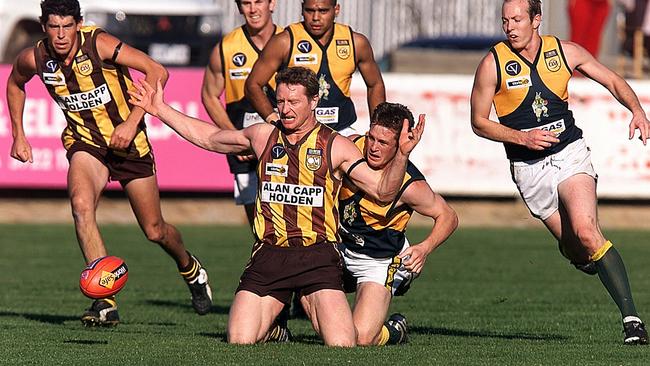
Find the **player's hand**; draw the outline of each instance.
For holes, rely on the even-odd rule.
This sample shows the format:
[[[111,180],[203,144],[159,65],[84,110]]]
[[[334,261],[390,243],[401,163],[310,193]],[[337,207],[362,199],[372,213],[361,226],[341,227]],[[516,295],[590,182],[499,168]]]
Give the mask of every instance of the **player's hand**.
[[[524,141],[523,145],[531,150],[543,150],[549,148],[553,145],[560,142],[560,141],[555,132],[548,131],[539,129],[534,129],[529,131],[524,132]]]
[[[409,272],[414,273],[419,275],[423,268],[430,251],[421,244],[417,244],[409,247],[403,251],[398,255],[402,259],[402,263]]]
[[[251,154],[247,155],[238,155],[236,156],[238,161],[242,162],[246,162],[251,161],[255,159],[255,155]]]
[[[114,130],[109,143],[109,147],[113,149],[122,150],[126,150],[129,146],[135,137],[137,130],[137,125],[124,123],[120,123]]]
[[[139,82],[134,83],[135,90],[129,90],[127,91],[130,96],[129,102],[136,106],[143,108],[147,113],[157,117],[159,109],[164,105],[163,96],[163,88],[160,79],[157,80],[155,89],[144,79],[140,79]]]
[[[425,122],[425,115],[420,113],[419,118],[417,123],[413,128],[409,129],[409,123],[407,119],[404,120],[399,140],[399,151],[404,155],[409,155],[410,153],[415,147],[420,140],[422,136],[424,130]]]
[[[629,125],[629,139],[633,138],[635,134],[635,130],[637,129],[640,131],[640,135],[639,139],[642,141],[643,145],[646,145],[647,139],[650,138],[650,123],[644,113],[638,113],[633,115],[632,119]]]
[[[16,137],[13,141],[11,149],[11,154],[10,152],[11,157],[24,163],[25,162],[33,163],[33,159],[32,150],[31,146],[25,137],[21,136],[22,137]]]

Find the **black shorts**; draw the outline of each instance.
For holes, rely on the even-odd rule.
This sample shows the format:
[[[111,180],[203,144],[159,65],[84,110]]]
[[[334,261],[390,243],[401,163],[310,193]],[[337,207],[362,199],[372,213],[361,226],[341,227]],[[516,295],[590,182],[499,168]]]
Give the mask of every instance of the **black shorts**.
[[[342,277],[343,261],[334,243],[323,243],[305,247],[279,247],[267,244],[256,244],[250,259],[240,279],[240,283],[236,291],[246,290],[261,296],[269,295],[286,304],[290,303],[293,292],[300,291],[302,295],[308,295],[314,292],[325,289],[331,289],[343,291]]]
[[[67,151],[66,157],[70,161],[74,153],[81,151],[87,152],[98,160],[109,169],[109,180],[114,181],[119,181],[124,183],[134,179],[149,177],[155,174],[155,163],[152,151],[141,157],[135,157],[123,155],[107,149],[95,147],[85,143],[77,141],[72,144]]]

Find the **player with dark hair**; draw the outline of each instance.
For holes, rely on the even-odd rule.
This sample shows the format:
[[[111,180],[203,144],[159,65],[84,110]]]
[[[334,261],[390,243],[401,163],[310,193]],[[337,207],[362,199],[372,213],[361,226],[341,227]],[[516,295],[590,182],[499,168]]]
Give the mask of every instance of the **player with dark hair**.
[[[355,330],[349,305],[342,288],[342,261],[336,247],[338,243],[338,198],[341,180],[345,176],[379,202],[391,202],[397,194],[403,180],[408,156],[421,137],[424,127],[424,116],[412,130],[405,121],[400,132],[399,146],[393,160],[381,171],[370,169],[359,150],[353,143],[317,121],[314,112],[319,100],[318,93],[319,87],[315,72],[304,68],[297,67],[281,70],[276,77],[278,110],[280,114],[280,124],[255,124],[242,130],[223,130],[214,125],[207,124],[180,113],[164,103],[160,82],[155,90],[145,81],[136,93],[131,93],[133,103],[159,118],[187,140],[205,149],[222,153],[253,153],[259,160],[257,171],[259,180],[254,227],[256,240],[251,257],[242,275],[230,312],[228,327],[228,342],[239,344],[250,344],[262,341],[267,337],[275,319],[290,299],[293,292],[298,291],[314,328],[328,346],[350,347],[356,344]]]
[[[590,152],[568,106],[568,83],[574,69],[605,86],[618,101],[633,113],[629,128],[629,139],[633,138],[637,128],[644,146],[649,135],[649,123],[635,93],[621,77],[600,63],[581,46],[549,36],[540,36],[538,31],[541,23],[541,0],[505,0],[502,9],[502,21],[507,40],[496,44],[480,63],[476,72],[471,99],[471,114],[472,128],[477,135],[491,140],[503,142],[511,166],[512,178],[532,215],[541,220],[558,241],[561,253],[579,269],[591,275],[597,274],[621,312],[624,330],[624,344],[648,344],[648,335],[634,305],[625,267],[617,250],[602,234],[597,217],[596,174],[591,163]],[[500,123],[488,119],[493,103]]]
[[[342,239],[340,247],[345,263],[345,275],[346,291],[357,290],[353,313],[358,345],[379,345],[404,343],[408,340],[406,318],[400,314],[393,314],[384,322],[393,296],[403,296],[408,290],[412,282],[421,272],[428,256],[450,236],[457,227],[458,221],[456,213],[439,194],[434,193],[424,177],[410,161],[406,169],[406,173],[398,194],[391,204],[379,203],[348,180],[344,181],[339,197],[340,211],[340,232]],[[394,157],[398,148],[398,136],[405,120],[413,124],[413,114],[402,104],[384,102],[378,105],[372,114],[369,132],[364,136],[353,137],[354,142],[363,153],[369,167],[378,170],[383,169]],[[407,225],[414,210],[436,222],[429,235],[421,242],[410,246],[405,234]]]
[[[223,129],[242,129],[254,123],[264,122],[244,96],[244,84],[261,51],[273,35],[279,33],[283,29],[273,24],[272,14],[276,4],[276,0],[236,0],[240,14],[244,17],[245,23],[223,37],[212,52],[209,63],[205,71],[202,88],[202,101],[212,121]],[[252,228],[257,179],[255,172],[257,161],[250,156],[227,155],[230,172],[234,174],[234,192],[235,202],[239,205],[244,205],[249,224]],[[275,105],[274,81],[264,87],[268,100]],[[226,107],[222,106],[220,98],[224,90]]]
[[[43,0],[41,4],[41,24],[47,37],[17,56],[7,83],[7,99],[12,123],[13,141],[11,156],[22,162],[33,162],[32,150],[23,130],[23,115],[26,96],[25,85],[34,75],[38,75],[51,96],[61,108],[67,121],[62,140],[70,164],[67,183],[77,238],[86,263],[108,255],[96,221],[96,209],[103,190],[109,180],[119,181],[126,193],[139,224],[149,240],[160,245],[175,261],[192,294],[192,305],[198,314],[208,313],[212,302],[207,273],[196,258],[187,252],[178,229],[164,221],[161,212],[154,160],[144,123],[144,110],[129,104],[127,91],[133,86],[128,67],[140,71],[152,82],[158,80],[167,81],[168,73],[162,66],[143,53],[96,27],[83,26],[78,0]],[[101,325],[113,326],[119,322],[115,297],[95,300],[81,318],[86,326]]]
[[[356,133],[351,126],[357,119],[354,105],[350,97],[350,86],[353,74],[358,68],[366,84],[368,105],[370,113],[380,103],[385,101],[385,88],[379,69],[374,59],[373,51],[367,38],[361,34],[353,31],[349,26],[334,22],[340,10],[340,5],[334,0],[304,0],[302,4],[303,21],[288,25],[284,31],[272,38],[260,56],[260,61],[255,64],[245,86],[246,96],[261,116],[268,122],[277,121],[278,117],[264,93],[264,89],[276,71],[287,67],[300,66],[312,69],[318,76],[320,102],[315,111],[318,121],[325,124],[344,135],[350,135]]]

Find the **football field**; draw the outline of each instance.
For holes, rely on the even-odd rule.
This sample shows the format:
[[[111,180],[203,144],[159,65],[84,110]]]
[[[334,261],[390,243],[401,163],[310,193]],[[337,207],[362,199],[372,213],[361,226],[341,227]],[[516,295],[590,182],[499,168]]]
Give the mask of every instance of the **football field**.
[[[121,324],[115,329],[83,328],[79,320],[81,313],[91,302],[78,291],[78,277],[83,267],[72,225],[0,225],[0,364],[186,365],[285,365],[314,364],[343,365],[646,365],[650,364],[650,347],[631,347],[622,345],[622,329],[617,309],[597,278],[585,275],[569,266],[559,253],[556,244],[545,231],[534,229],[460,229],[437,251],[430,256],[423,273],[406,296],[394,299],[391,311],[406,314],[410,328],[410,341],[407,345],[378,348],[332,349],[325,348],[306,320],[290,320],[289,325],[295,339],[293,343],[246,346],[230,346],[224,340],[229,306],[241,272],[250,253],[251,241],[247,227],[180,226],[188,248],[200,258],[210,275],[214,301],[211,313],[202,317],[194,314],[189,301],[189,294],[172,261],[156,245],[148,243],[137,226],[102,226],[110,254],[124,258],[129,268],[129,281],[118,297]],[[607,231],[607,236],[614,242],[625,261],[636,303],[642,317],[650,320],[650,236],[644,231]],[[416,228],[409,230],[410,241],[415,244],[428,232]]]

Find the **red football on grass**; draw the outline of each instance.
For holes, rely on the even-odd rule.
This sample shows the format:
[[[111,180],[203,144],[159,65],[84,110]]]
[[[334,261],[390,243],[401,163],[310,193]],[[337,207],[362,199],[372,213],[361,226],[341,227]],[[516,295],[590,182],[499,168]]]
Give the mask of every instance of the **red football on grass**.
[[[126,264],[121,258],[114,256],[106,256],[97,259],[90,263],[82,272],[80,276],[79,286],[82,293],[86,296],[93,299],[99,299],[109,297],[116,294],[123,288],[127,281],[128,277],[128,268]]]

